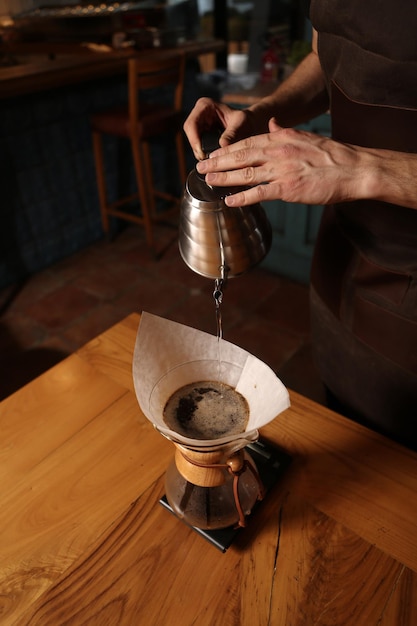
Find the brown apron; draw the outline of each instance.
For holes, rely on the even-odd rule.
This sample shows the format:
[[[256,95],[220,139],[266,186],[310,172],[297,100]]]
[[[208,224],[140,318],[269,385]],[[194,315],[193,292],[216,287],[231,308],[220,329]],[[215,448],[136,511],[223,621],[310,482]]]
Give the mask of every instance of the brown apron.
[[[375,201],[358,201],[325,207],[316,244],[311,276],[311,303],[312,335],[315,358],[323,381],[333,394],[365,423],[417,449],[417,437],[414,433],[417,422],[417,210]],[[395,49],[395,63],[386,48],[392,32],[386,30],[378,39],[378,18],[373,25],[371,43],[361,20],[365,20],[369,6],[356,0],[352,4],[358,7],[357,21],[363,28],[354,30],[351,15],[348,25],[339,21],[333,26],[337,0],[312,0],[311,11],[313,24],[319,32],[319,55],[328,81],[333,139],[357,145],[417,153],[417,108],[416,79],[409,88],[406,83],[411,67],[417,79],[417,46],[409,48],[410,37],[401,36],[408,41],[401,50]],[[417,18],[417,2],[411,13]]]

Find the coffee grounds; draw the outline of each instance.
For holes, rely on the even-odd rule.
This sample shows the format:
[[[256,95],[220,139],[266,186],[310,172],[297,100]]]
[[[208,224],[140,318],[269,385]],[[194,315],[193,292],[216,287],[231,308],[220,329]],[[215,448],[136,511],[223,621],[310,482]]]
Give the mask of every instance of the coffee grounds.
[[[249,408],[246,399],[232,387],[223,383],[202,381],[187,385],[179,389],[169,398],[164,409],[164,421],[170,429],[186,437],[197,439],[215,439],[228,435],[237,434],[245,431],[249,415]]]

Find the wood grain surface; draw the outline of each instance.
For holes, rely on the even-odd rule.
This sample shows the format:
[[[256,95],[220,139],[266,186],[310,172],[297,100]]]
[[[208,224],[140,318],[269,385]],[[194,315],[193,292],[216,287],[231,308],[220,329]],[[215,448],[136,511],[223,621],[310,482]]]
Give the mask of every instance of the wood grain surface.
[[[158,503],[164,492],[164,473],[174,454],[174,446],[160,435],[142,415],[133,392],[131,363],[139,316],[133,314],[0,404],[0,525],[0,624],[8,626],[107,625],[138,626],[198,625],[203,626],[416,626],[417,614],[417,455],[291,392],[292,406],[263,430],[261,435],[293,456],[290,467],[249,519],[249,523],[224,555]]]

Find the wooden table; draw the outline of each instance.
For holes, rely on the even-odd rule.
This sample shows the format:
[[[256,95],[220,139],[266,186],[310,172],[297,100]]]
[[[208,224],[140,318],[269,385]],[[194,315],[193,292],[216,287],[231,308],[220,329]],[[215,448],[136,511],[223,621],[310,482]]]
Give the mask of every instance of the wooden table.
[[[263,429],[261,435],[293,456],[292,464],[249,520],[230,548],[223,554],[163,508],[158,501],[164,490],[164,472],[173,454],[173,445],[158,434],[142,415],[133,392],[131,360],[139,316],[134,314],[97,338],[0,404],[0,525],[0,624],[5,625],[73,625],[172,626],[177,624],[207,626],[311,626],[414,626],[417,622],[417,455],[293,392],[292,407]]]

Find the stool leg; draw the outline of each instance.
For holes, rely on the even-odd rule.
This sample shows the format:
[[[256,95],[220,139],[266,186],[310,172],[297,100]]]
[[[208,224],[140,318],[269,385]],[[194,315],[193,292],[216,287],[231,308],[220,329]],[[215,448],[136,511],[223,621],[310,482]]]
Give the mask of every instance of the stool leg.
[[[146,173],[143,166],[143,156],[140,142],[136,141],[132,141],[131,144],[138,190],[141,204],[142,214],[147,242],[150,249],[154,251],[154,244],[152,222],[149,207],[151,203],[149,199],[150,194],[149,189],[148,182],[146,178]]]
[[[92,135],[93,145],[93,152],[95,164],[97,185],[98,194],[101,216],[103,230],[107,234],[110,228],[109,220],[107,212],[107,193],[105,179],[105,168],[103,154],[103,148],[102,137],[100,133],[93,131]]]

